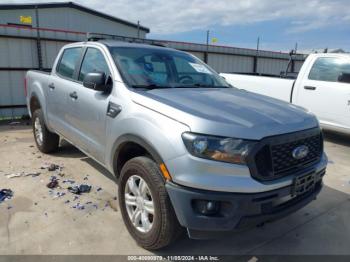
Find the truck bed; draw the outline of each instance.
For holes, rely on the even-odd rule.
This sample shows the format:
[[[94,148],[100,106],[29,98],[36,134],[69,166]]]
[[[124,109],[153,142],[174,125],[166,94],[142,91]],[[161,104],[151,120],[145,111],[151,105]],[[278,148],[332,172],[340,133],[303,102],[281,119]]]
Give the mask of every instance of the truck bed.
[[[29,113],[30,117],[31,116],[30,105],[30,98],[32,93],[36,93],[41,99],[41,101],[45,102],[46,101],[46,94],[48,87],[49,80],[51,76],[51,73],[49,72],[37,70],[29,70],[26,75],[26,93],[27,95],[26,100]],[[43,105],[47,104],[45,103],[42,105],[43,111],[47,108]]]
[[[271,77],[259,76],[255,76],[240,74],[235,74],[221,73],[220,75],[224,77],[230,84],[237,88],[264,95],[276,98],[285,101],[290,102],[292,88],[295,80],[288,79]]]

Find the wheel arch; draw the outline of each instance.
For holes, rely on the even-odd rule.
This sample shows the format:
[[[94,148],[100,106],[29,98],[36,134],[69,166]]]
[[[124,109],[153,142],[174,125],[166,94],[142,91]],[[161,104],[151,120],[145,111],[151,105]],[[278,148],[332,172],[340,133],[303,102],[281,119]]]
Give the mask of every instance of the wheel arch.
[[[33,92],[30,98],[29,105],[30,113],[31,117],[35,111],[36,110],[42,108],[40,100],[38,96],[35,92]]]
[[[163,159],[155,148],[148,142],[144,139],[136,135],[130,134],[125,134],[118,138],[114,145],[113,149],[112,162],[113,171],[117,178],[119,177],[121,169],[126,162],[131,159],[138,156],[148,156],[151,158],[159,165],[163,163]]]

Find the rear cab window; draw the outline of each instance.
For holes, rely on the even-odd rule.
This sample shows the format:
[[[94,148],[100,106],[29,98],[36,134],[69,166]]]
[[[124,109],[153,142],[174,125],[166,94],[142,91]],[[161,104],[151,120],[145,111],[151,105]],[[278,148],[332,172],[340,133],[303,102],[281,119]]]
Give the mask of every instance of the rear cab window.
[[[57,74],[63,77],[71,79],[74,79],[74,73],[78,65],[79,60],[81,56],[82,48],[83,47],[75,47],[73,48],[68,48],[64,50],[60,60],[56,69]]]

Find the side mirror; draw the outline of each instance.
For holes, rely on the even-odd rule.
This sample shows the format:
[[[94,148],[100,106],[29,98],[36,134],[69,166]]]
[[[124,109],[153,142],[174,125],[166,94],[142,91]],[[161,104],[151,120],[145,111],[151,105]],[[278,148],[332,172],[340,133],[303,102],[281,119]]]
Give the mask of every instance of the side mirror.
[[[92,72],[86,74],[83,81],[83,85],[84,87],[98,91],[105,91],[107,87],[106,84],[106,77],[105,73],[97,72]]]
[[[342,73],[338,78],[338,82],[346,83],[350,83],[350,74],[348,73]]]

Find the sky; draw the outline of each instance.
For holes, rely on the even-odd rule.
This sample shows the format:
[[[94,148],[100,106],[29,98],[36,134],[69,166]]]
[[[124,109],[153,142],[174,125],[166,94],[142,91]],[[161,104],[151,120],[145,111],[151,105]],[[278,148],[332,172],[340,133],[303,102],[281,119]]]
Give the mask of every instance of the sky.
[[[202,43],[206,42],[206,31],[210,30],[210,39],[217,38],[216,45],[227,45],[239,47],[256,48],[258,36],[260,40],[260,49],[279,51],[288,51],[295,48],[296,42],[299,51],[309,51],[314,49],[335,48],[341,48],[350,52],[350,0],[235,0],[114,0],[74,0],[74,2],[135,23],[139,20],[143,26],[149,27],[151,31],[147,38]],[[31,3],[33,0],[1,0],[0,3]],[[36,2],[50,2],[50,0],[34,0]],[[66,2],[59,0],[53,0],[57,2]]]

